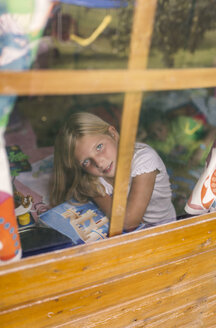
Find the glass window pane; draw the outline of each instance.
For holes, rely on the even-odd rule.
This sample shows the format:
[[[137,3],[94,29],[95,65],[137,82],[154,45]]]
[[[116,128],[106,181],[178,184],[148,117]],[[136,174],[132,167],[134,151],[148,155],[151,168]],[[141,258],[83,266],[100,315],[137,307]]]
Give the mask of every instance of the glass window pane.
[[[172,67],[176,68],[205,67],[214,67],[216,62],[215,57],[216,19],[215,15],[216,11],[216,2],[213,0],[202,1],[204,0],[190,0],[186,1],[172,0],[158,0],[158,2],[156,14],[149,63],[149,68],[166,68]]]
[[[4,136],[9,163],[15,204],[15,213],[17,217],[22,244],[24,257],[46,251],[84,243],[90,241],[96,241],[104,238],[108,235],[109,223],[103,212],[85,197],[84,205],[67,202],[68,182],[70,174],[74,174],[75,161],[73,156],[69,157],[73,164],[70,168],[61,164],[61,175],[63,170],[67,176],[67,181],[64,187],[64,196],[55,205],[51,200],[51,190],[50,185],[53,180],[54,168],[54,143],[62,125],[66,122],[73,113],[80,112],[88,112],[96,115],[114,127],[119,131],[120,127],[123,102],[123,94],[105,95],[61,96],[34,96],[18,97],[8,123]],[[58,153],[63,164],[69,149],[62,146],[71,142],[69,137],[61,147]],[[52,231],[40,230],[44,224],[62,233],[71,239],[58,235]],[[74,190],[69,199],[75,199]],[[40,229],[35,229],[35,223],[39,223]],[[85,171],[80,168],[80,178]],[[51,207],[56,207],[52,212],[48,211]],[[58,191],[61,186],[58,179]]]
[[[199,89],[195,90],[191,90],[156,92],[149,93],[144,96],[140,117],[137,139],[150,145],[159,153],[165,164],[170,177],[173,195],[173,200],[178,216],[185,215],[184,207],[199,177],[203,171],[206,159],[216,135],[216,104],[215,89]]]
[[[98,69],[102,68],[107,69],[123,68],[127,67],[128,51],[130,39],[133,6],[131,1],[118,0],[120,1],[102,1],[99,8],[99,1],[86,1],[86,6],[79,6],[77,1],[67,1],[67,3],[61,2],[54,7],[53,12],[50,16],[39,45],[36,59],[34,64],[34,68],[42,69],[44,68],[61,69]]]

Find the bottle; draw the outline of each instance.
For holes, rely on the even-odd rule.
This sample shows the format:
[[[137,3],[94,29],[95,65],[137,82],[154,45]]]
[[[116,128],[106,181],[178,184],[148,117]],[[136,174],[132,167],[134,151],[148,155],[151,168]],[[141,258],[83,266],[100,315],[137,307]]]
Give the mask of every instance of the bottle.
[[[0,264],[3,264],[20,259],[21,257],[21,247],[16,216],[15,216],[13,196],[3,191],[0,191]]]

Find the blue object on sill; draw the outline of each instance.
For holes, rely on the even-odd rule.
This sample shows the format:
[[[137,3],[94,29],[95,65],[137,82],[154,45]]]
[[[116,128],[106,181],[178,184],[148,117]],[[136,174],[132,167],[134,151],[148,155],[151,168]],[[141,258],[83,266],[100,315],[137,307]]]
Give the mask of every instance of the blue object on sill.
[[[22,258],[26,257],[39,254],[48,252],[61,249],[75,245],[70,238],[51,228],[40,226],[29,226],[19,231],[20,239],[22,247]]]

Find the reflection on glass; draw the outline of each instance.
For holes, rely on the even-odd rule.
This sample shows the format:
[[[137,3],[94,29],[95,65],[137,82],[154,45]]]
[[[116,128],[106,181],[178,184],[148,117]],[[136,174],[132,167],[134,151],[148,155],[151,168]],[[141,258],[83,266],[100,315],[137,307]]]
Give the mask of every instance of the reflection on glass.
[[[216,103],[215,90],[211,89],[204,89],[200,90],[187,90],[175,92],[161,92],[148,94],[144,99],[141,111],[138,134],[138,139],[145,142],[153,147],[161,156],[167,168],[171,180],[174,202],[176,209],[178,215],[184,214],[184,206],[192,190],[204,167],[206,159],[216,136]]]
[[[157,10],[156,15],[149,64],[149,68],[156,68],[173,67],[177,68],[194,67],[211,67],[215,66],[215,53],[216,23],[216,2],[213,0],[204,1],[200,0],[176,1],[174,0],[158,0]]]
[[[128,51],[130,39],[130,35],[133,9],[133,1],[120,0],[118,1],[109,0],[103,1],[82,1],[81,6],[79,1],[68,0],[67,2],[63,0],[56,3],[51,13],[42,37],[40,43],[34,67],[39,69],[48,68],[56,69],[61,68],[77,69],[118,68],[125,68],[127,64]]]
[[[37,147],[46,147],[53,146],[55,137],[63,121],[68,118],[72,112],[83,111],[91,112],[107,120],[112,124],[119,128],[123,103],[123,94],[109,94],[103,95],[63,96],[50,96],[18,97],[10,119],[10,123],[7,129],[8,134],[14,128],[13,126],[19,122],[21,128],[15,132],[18,134],[22,134],[22,122],[28,122],[31,126],[34,132],[34,138],[36,139]]]

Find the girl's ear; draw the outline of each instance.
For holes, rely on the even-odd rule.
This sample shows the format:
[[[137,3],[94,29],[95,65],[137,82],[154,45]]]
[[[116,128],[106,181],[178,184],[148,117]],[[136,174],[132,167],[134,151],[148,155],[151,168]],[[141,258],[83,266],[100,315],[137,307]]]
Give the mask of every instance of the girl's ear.
[[[119,140],[119,134],[115,128],[113,127],[115,126],[109,126],[108,130],[110,134],[112,137],[113,138],[117,141]]]

